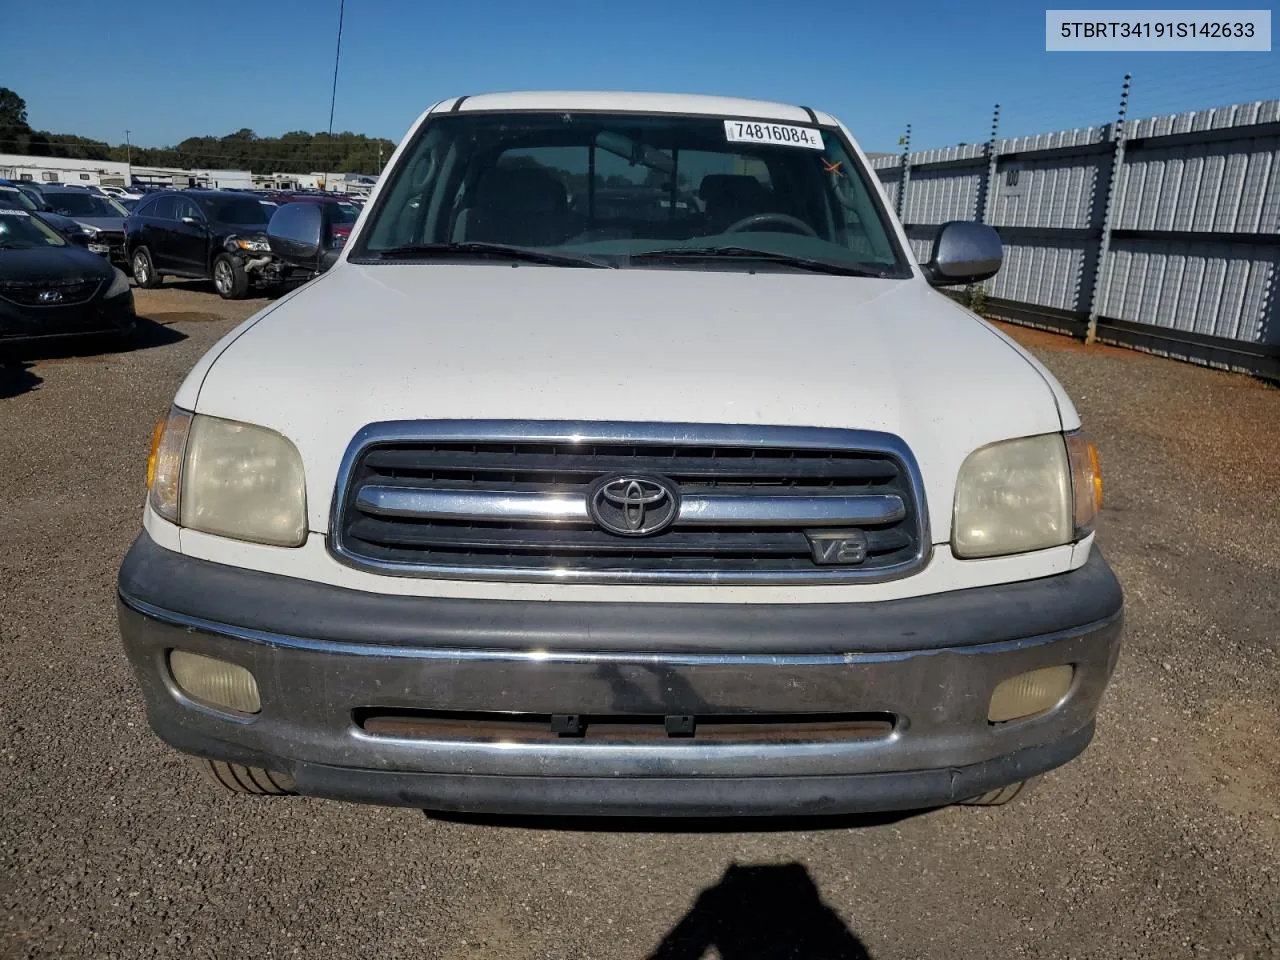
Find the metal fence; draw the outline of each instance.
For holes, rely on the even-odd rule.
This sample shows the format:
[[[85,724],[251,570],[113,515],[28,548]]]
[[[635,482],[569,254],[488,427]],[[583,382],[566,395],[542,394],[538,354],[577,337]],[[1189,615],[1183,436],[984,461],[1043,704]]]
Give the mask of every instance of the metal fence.
[[[901,217],[916,256],[924,260],[939,225],[950,220],[982,220],[998,230],[1006,247],[1000,274],[983,285],[984,312],[1015,321],[1280,380],[1280,99],[1125,122],[872,159],[889,200]]]

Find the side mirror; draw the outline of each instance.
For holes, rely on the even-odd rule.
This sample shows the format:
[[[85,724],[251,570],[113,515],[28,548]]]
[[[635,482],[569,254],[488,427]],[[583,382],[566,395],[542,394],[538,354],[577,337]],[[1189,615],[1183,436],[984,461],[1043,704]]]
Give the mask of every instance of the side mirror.
[[[185,216],[180,219],[183,224],[194,226],[203,226],[203,221],[199,218],[191,216]]]
[[[998,272],[1002,261],[1002,242],[994,229],[984,224],[971,221],[951,221],[941,226],[935,239],[929,261],[922,266],[929,283],[934,286],[962,285],[987,279]]]
[[[326,219],[326,205],[309,203],[289,203],[280,206],[272,215],[267,228],[268,240],[272,253],[288,264],[317,272],[326,271],[337,259],[329,244],[330,226]]]

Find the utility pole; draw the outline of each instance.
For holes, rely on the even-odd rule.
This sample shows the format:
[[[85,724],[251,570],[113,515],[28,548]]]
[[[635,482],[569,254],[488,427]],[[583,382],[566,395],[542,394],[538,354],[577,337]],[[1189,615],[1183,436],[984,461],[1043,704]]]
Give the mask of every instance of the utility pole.
[[[131,167],[131,153],[130,130],[126,129],[125,132],[126,136],[127,156],[127,162]]]

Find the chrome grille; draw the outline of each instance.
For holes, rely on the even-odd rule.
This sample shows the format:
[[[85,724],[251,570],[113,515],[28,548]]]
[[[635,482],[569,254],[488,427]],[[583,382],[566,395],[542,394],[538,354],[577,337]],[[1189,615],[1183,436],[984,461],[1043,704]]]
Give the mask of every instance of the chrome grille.
[[[889,579],[906,575],[922,564],[930,547],[921,485],[912,454],[899,439],[887,434],[836,429],[683,424],[497,421],[422,421],[371,425],[356,437],[344,458],[334,502],[330,548],[345,563],[396,575],[581,582],[834,582]],[[587,506],[592,490],[610,476],[656,476],[678,491],[678,508],[670,527],[650,536],[620,536],[594,523]],[[847,534],[866,544],[862,562],[827,565],[814,560],[814,538]]]

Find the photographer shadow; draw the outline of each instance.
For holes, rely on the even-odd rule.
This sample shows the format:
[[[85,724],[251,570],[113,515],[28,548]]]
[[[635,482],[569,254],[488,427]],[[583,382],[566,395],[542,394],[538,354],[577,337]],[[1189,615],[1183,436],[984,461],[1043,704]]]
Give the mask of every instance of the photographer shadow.
[[[872,960],[864,944],[824,902],[806,868],[797,862],[783,865],[731,865],[717,884],[701,892],[690,911],[671,929],[647,960],[702,960],[712,956],[727,960]]]
[[[30,369],[31,364],[26,362],[7,362],[0,357],[0,399],[11,398],[35,389],[39,384],[43,383],[43,378]]]

